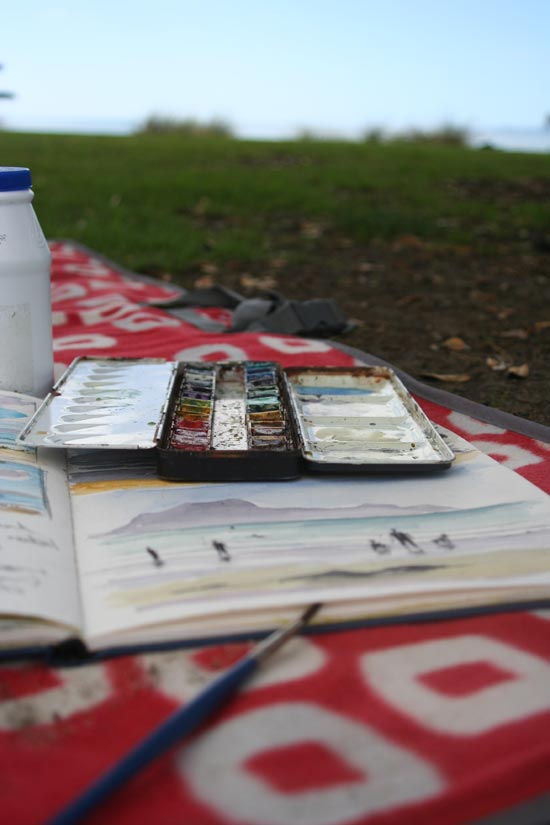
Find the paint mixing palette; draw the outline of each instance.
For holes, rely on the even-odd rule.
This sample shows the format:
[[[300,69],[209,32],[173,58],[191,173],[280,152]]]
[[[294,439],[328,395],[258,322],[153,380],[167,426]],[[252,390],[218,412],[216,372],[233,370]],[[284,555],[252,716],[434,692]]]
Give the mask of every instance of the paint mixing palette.
[[[278,363],[253,361],[196,363],[165,362],[160,359],[106,359],[76,358],[18,437],[18,442],[27,446],[112,449],[156,449],[159,476],[168,480],[211,481],[292,479],[304,471],[346,473],[393,472],[446,469],[455,457],[391,369],[379,367],[323,368],[282,368]]]
[[[307,467],[311,470],[322,472],[357,472],[396,471],[447,468],[455,457],[391,369],[379,367],[342,368],[317,368],[288,368],[285,373],[295,425],[298,431],[302,454]]]
[[[160,359],[94,359],[85,357],[76,359],[59,380],[18,437],[20,443],[34,447],[39,446],[72,448],[143,449],[155,446],[161,432],[167,405],[167,396],[175,380],[177,364]]]

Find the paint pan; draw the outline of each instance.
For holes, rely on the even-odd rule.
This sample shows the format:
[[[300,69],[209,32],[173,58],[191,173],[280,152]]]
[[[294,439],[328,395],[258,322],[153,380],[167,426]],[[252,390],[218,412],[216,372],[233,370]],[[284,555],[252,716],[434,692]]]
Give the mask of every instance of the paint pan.
[[[272,362],[237,362],[210,364],[211,378],[208,382],[202,374],[199,379],[210,388],[210,397],[201,401],[202,406],[196,405],[190,393],[195,390],[195,365],[181,365],[167,424],[168,434],[160,442],[158,467],[161,477],[171,480],[273,480],[294,478],[300,475],[300,457],[290,415],[286,386],[280,366]]]

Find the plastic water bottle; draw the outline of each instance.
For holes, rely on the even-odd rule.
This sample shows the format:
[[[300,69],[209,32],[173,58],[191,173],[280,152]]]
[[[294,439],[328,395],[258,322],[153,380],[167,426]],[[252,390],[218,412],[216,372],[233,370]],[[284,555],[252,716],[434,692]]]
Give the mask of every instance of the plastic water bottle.
[[[32,206],[33,196],[30,169],[14,167],[0,167],[0,390],[9,390],[43,397],[51,389],[53,381],[53,362],[50,276],[51,254]]]

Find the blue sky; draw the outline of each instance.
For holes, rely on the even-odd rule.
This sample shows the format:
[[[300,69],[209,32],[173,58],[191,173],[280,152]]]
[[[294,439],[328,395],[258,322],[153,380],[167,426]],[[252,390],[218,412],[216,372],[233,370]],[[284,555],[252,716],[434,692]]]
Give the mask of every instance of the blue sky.
[[[159,0],[153,3],[142,0],[96,0],[92,2],[23,0],[6,5],[2,13],[0,89],[16,91],[16,100],[0,100],[0,118],[10,127],[37,128],[60,124],[101,124],[116,131],[153,113],[205,119],[220,117],[230,122],[241,135],[268,137],[291,135],[305,128],[352,137],[375,125],[397,130],[413,126],[427,128],[450,122],[476,130],[499,127],[540,127],[550,108],[550,0],[230,0]]]

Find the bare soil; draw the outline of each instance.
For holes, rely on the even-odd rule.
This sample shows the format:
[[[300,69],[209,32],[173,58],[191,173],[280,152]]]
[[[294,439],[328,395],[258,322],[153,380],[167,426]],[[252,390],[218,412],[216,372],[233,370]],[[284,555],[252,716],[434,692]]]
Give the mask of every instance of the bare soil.
[[[512,243],[501,243],[484,252],[482,245],[439,244],[411,236],[363,245],[311,223],[278,228],[276,246],[283,251],[267,266],[249,266],[247,274],[226,272],[214,279],[247,294],[269,286],[291,299],[333,298],[356,324],[354,330],[337,340],[384,358],[415,377],[479,402],[550,426],[550,240],[543,237],[520,239]]]

